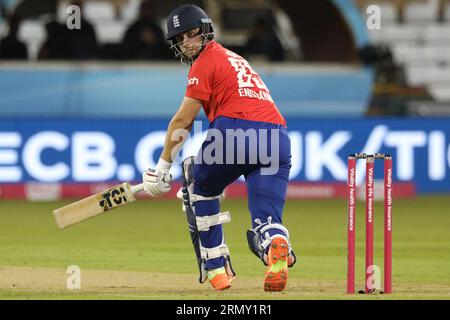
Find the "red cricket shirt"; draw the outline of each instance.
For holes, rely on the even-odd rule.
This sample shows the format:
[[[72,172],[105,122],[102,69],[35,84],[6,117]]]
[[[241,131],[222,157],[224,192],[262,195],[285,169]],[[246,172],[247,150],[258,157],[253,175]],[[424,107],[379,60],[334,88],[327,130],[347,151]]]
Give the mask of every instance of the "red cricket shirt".
[[[203,101],[203,110],[211,123],[219,116],[224,116],[234,118],[279,124],[286,126],[286,122],[273,101],[269,91],[259,76],[245,59],[229,50],[225,48],[215,41],[211,41],[206,46],[192,65],[188,77],[188,82],[186,96]]]

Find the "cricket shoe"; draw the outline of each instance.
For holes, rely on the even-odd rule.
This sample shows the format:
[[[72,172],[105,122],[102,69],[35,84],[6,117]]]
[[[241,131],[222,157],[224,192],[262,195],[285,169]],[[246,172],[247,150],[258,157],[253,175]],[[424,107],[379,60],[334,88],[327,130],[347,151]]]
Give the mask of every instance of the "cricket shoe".
[[[283,291],[286,286],[288,275],[288,265],[289,245],[287,241],[284,237],[277,237],[272,240],[268,252],[268,269],[265,274],[264,285],[264,291]]]
[[[209,282],[210,282],[214,289],[218,291],[225,290],[231,287],[231,282],[232,284],[233,277],[229,276],[226,271],[224,267],[219,268],[211,270],[208,270],[208,274],[207,274]]]

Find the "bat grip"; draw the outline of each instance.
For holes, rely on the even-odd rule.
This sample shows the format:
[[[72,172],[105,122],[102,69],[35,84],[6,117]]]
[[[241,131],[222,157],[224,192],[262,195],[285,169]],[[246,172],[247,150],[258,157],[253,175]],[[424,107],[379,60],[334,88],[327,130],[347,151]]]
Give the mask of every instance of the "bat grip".
[[[130,191],[134,194],[138,192],[143,190],[144,188],[143,183],[140,184],[134,185],[133,184],[130,188]]]

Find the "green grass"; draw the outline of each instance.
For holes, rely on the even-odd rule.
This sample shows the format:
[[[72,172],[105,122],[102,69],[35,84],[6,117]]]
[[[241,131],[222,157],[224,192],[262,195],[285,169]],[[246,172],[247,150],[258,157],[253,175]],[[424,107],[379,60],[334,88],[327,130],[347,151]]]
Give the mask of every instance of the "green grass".
[[[196,278],[197,268],[180,201],[156,201],[151,199],[136,202],[125,208],[118,209],[62,231],[58,229],[51,214],[52,210],[70,202],[40,202],[0,201],[0,268],[13,266],[22,267],[64,268],[75,263],[83,269],[130,271],[162,273],[187,274]],[[394,290],[398,289],[392,297],[375,295],[372,299],[387,298],[450,298],[450,196],[430,196],[413,199],[399,199],[394,201],[393,222],[393,268]],[[301,283],[316,284],[319,296],[292,293],[287,296],[266,296],[256,291],[253,296],[241,295],[236,291],[223,296],[233,299],[266,298],[330,298],[346,299],[347,295],[321,293],[320,282],[341,284],[337,291],[345,292],[346,262],[346,204],[345,200],[301,201],[289,200],[286,205],[284,221],[290,232],[294,249],[299,259],[298,264],[290,270],[289,277]],[[245,233],[251,221],[246,202],[239,200],[224,200],[222,208],[231,211],[232,221],[224,226],[226,238],[232,255],[233,265],[239,277],[261,277],[262,263],[248,251]],[[53,292],[36,288],[32,292],[0,287],[0,298],[15,299],[119,299],[128,298],[119,291],[76,293],[71,291]],[[357,276],[359,288],[363,286],[364,241],[364,203],[358,203],[357,228]],[[212,291],[180,295],[164,290],[160,293],[138,292],[127,297],[132,299],[209,298],[218,296]],[[382,203],[377,203],[375,209],[375,264],[383,265],[383,212]],[[354,296],[359,299],[366,296]]]

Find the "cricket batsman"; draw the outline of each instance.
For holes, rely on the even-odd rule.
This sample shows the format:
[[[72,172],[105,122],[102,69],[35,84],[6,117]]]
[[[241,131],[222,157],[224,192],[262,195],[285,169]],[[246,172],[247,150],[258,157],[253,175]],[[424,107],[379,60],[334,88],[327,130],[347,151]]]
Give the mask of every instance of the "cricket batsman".
[[[246,232],[249,249],[267,266],[264,278],[264,291],[281,291],[285,289],[288,277],[288,268],[294,265],[296,258],[291,246],[288,230],[282,225],[282,216],[291,164],[291,149],[285,120],[277,108],[265,84],[244,58],[226,49],[214,40],[214,32],[211,20],[202,9],[194,5],[182,5],[171,11],[167,21],[167,40],[171,42],[171,48],[184,64],[190,66],[186,92],[180,107],[169,123],[163,150],[155,169],[147,169],[143,174],[144,189],[150,196],[157,197],[169,191],[171,178],[170,171],[173,160],[185,139],[173,138],[179,130],[189,132],[199,111],[203,109],[210,123],[207,136],[196,157],[187,158],[182,164],[183,171],[181,194],[200,271],[200,282],[205,282],[207,278],[215,290],[223,290],[231,287],[235,274],[231,265],[230,252],[225,241],[222,224],[230,221],[230,212],[221,212],[219,200],[227,186],[240,177],[244,176],[248,194],[248,206],[252,221],[252,228]],[[263,155],[270,154],[270,162]],[[239,140],[243,132],[245,138]]]

